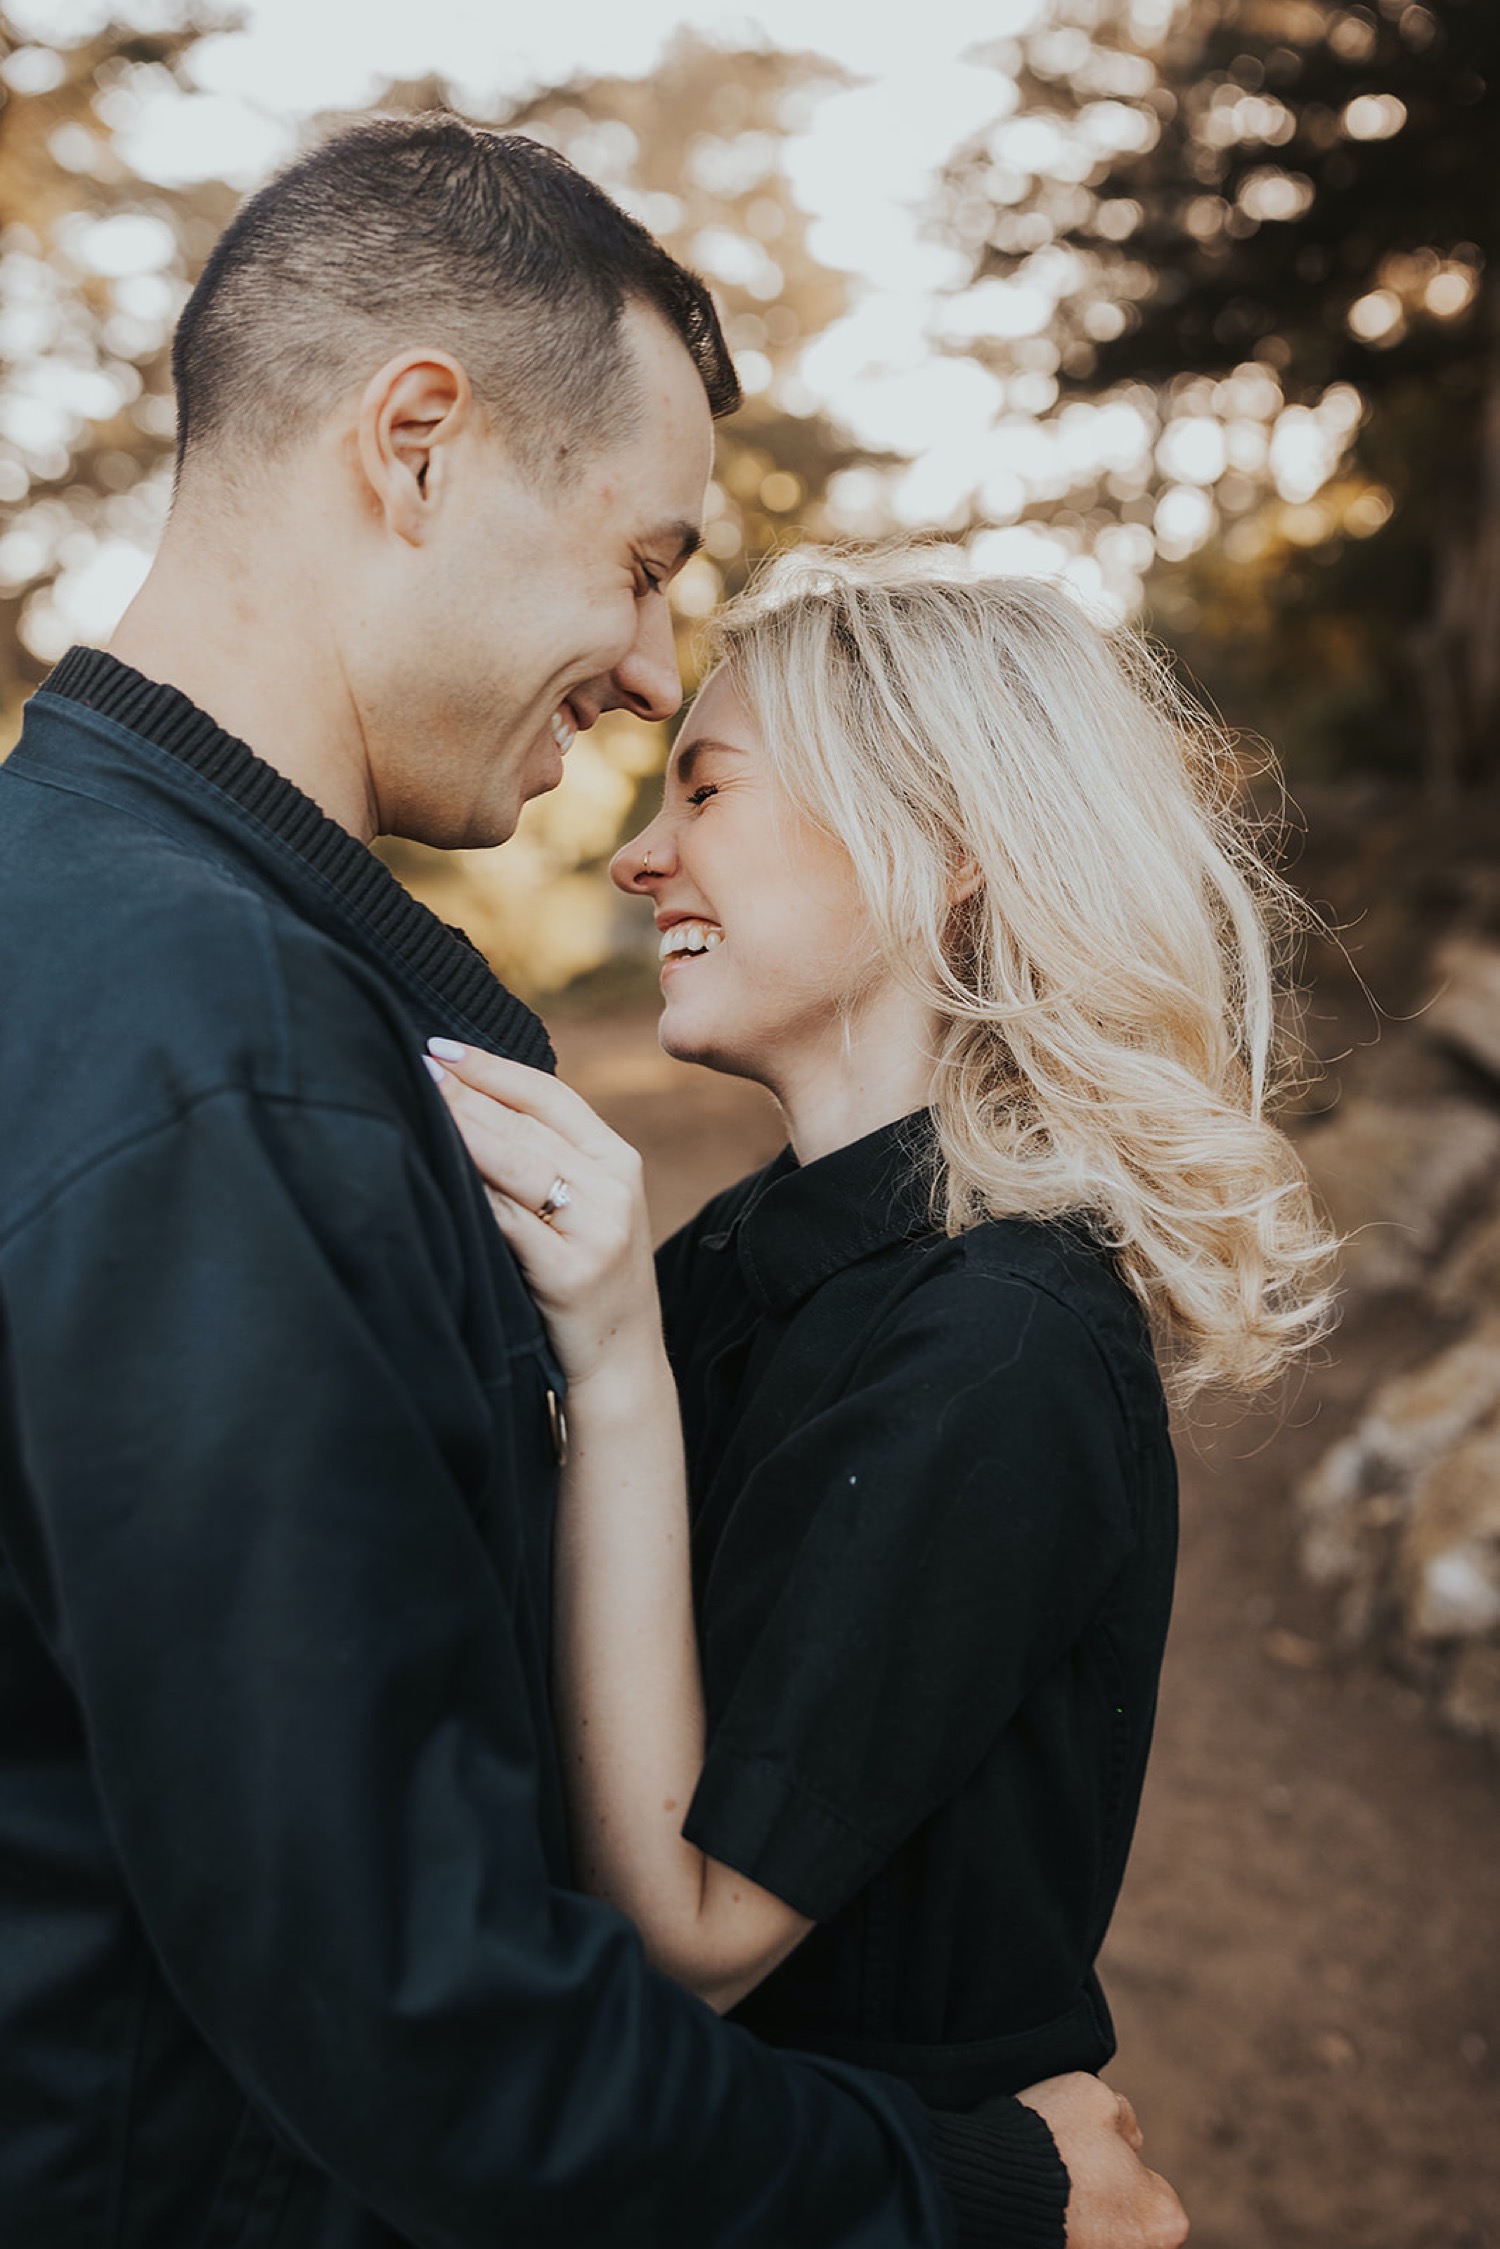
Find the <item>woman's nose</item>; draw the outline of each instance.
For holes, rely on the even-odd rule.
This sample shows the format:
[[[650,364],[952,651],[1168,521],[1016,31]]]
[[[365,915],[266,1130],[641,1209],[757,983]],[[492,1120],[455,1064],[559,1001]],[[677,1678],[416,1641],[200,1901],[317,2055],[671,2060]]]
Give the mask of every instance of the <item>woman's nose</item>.
[[[664,838],[660,822],[654,822],[621,847],[610,862],[609,872],[612,882],[625,893],[650,896],[655,880],[672,871],[675,862],[669,846]]]

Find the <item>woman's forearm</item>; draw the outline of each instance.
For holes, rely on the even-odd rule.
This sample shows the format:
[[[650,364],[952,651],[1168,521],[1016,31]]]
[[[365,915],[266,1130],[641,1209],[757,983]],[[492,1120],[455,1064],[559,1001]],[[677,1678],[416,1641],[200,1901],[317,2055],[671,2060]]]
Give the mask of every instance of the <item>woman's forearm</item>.
[[[557,1549],[557,1703],[580,1883],[632,1917],[656,1963],[717,2006],[732,2004],[790,1950],[807,1926],[789,1908],[687,1843],[680,1828],[704,1761],[704,1706],[693,1619],[686,1488],[676,1390],[660,1342],[654,1338],[621,1348],[601,1373],[574,1387],[569,1397],[570,1461],[563,1474]]]
[[[570,1459],[562,1478],[557,1551],[557,1700],[572,1801],[578,1867],[583,1884],[643,1921],[646,1914],[679,1922],[695,1920],[702,1892],[702,1858],[678,1833],[703,1756],[703,1705],[693,1628],[684,1469],[675,1390],[664,1354],[643,1349],[569,1392]]]

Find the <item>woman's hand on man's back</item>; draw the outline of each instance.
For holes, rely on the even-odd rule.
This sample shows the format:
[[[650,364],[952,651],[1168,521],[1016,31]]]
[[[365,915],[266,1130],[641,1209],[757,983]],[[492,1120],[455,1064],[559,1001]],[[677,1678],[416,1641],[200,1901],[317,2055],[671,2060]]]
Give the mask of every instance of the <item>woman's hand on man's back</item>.
[[[1049,2079],[1022,2092],[1020,2100],[1044,2117],[1070,2178],[1066,2239],[1068,2249],[1179,2249],[1189,2235],[1189,2221],[1171,2184],[1141,2161],[1143,2135],[1133,2108],[1126,2097],[1093,2076],[1077,2073]]]

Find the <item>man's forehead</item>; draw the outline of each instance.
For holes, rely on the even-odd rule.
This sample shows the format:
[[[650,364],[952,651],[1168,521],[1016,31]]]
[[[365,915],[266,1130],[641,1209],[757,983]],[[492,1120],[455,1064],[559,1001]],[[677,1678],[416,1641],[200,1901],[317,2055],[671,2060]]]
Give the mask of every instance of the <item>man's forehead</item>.
[[[653,484],[661,513],[696,523],[702,509],[713,459],[714,425],[702,379],[684,343],[656,313],[629,306],[624,314],[639,392],[639,417],[628,446],[635,475],[645,487]]]

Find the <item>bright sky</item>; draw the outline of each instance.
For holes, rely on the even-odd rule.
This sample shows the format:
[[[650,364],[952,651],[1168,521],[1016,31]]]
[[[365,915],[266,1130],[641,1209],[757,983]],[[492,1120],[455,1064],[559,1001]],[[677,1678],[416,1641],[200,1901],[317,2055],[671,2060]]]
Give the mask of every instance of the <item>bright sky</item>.
[[[973,49],[1032,27],[1047,14],[1047,0],[923,0],[919,28],[909,10],[869,0],[761,0],[754,7],[726,9],[701,0],[564,0],[550,7],[495,5],[493,0],[236,0],[242,25],[196,47],[191,64],[203,98],[181,106],[166,99],[141,120],[131,154],[159,178],[226,176],[249,186],[292,146],[298,120],[321,109],[358,107],[391,78],[443,75],[460,103],[479,109],[575,75],[647,75],[675,31],[688,26],[730,48],[761,44],[825,54],[868,83],[826,106],[795,158],[797,185],[827,223],[818,251],[833,262],[867,265],[884,250],[899,257],[910,228],[886,224],[917,196],[950,148],[998,111],[996,74],[964,59]],[[104,0],[12,0],[8,11],[19,32],[52,39],[86,31],[116,11],[143,25],[174,20],[175,0],[136,0],[113,12]]]
[[[580,75],[648,75],[674,32],[688,26],[730,48],[761,44],[826,53],[861,82],[823,102],[785,157],[794,193],[816,221],[809,246],[824,262],[867,278],[859,332],[835,355],[820,393],[841,386],[843,412],[869,441],[918,452],[947,404],[928,391],[904,413],[893,395],[875,427],[861,428],[851,389],[873,361],[903,373],[928,355],[923,341],[932,290],[953,273],[952,255],[918,240],[915,207],[950,151],[1003,107],[1007,88],[995,71],[965,59],[971,50],[1032,26],[1047,12],[1048,0],[931,0],[916,31],[910,9],[867,0],[766,0],[742,11],[695,0],[568,0],[554,7],[485,6],[473,0],[359,0],[276,0],[248,0],[245,32],[211,42],[193,67],[210,99],[176,125],[143,123],[137,152],[142,162],[222,169],[229,149],[242,146],[242,177],[256,179],[289,143],[297,115],[367,102],[387,78],[436,73],[448,78],[459,102],[482,111],[504,97]],[[994,405],[970,394],[971,411]]]
[[[419,0],[235,0],[240,23],[193,49],[194,95],[165,90],[115,127],[133,165],[164,183],[216,175],[250,187],[295,146],[300,122],[319,110],[359,108],[389,80],[440,74],[475,112],[574,76],[649,74],[675,30],[689,26],[730,48],[761,44],[828,55],[858,81],[822,99],[784,157],[793,192],[812,217],[813,254],[857,277],[852,313],[810,347],[798,371],[808,404],[822,404],[863,443],[909,456],[895,505],[912,525],[940,525],[975,492],[997,528],[981,535],[982,560],[994,569],[1065,568],[1083,590],[1120,607],[1131,599],[1154,542],[1137,524],[1106,532],[1091,554],[1015,518],[1029,501],[1059,498],[1096,473],[1145,471],[1159,433],[1129,404],[1079,405],[1039,423],[1056,389],[1037,375],[1002,384],[971,357],[933,351],[934,337],[1035,336],[1047,323],[1054,293],[1036,283],[988,281],[959,301],[941,294],[965,273],[959,254],[921,238],[919,208],[945,158],[982,126],[1011,137],[1005,155],[1027,170],[1052,169],[1053,155],[1016,137],[1057,134],[1043,119],[1007,119],[1015,94],[1003,71],[974,55],[1050,18],[1048,0],[764,0],[732,10],[701,0]],[[1224,469],[1219,421],[1234,403],[1204,398],[1195,427],[1160,433],[1173,452],[1155,546],[1185,553],[1207,536],[1215,517],[1207,492]],[[144,566],[144,550],[124,539],[59,588],[55,634],[104,629]],[[50,40],[85,34],[113,13],[148,27],[177,20],[182,0],[6,0],[17,33]],[[1348,432],[1308,424],[1278,432],[1292,482],[1317,491]],[[1159,27],[1174,0],[1132,0],[1142,30]],[[1242,446],[1266,445],[1253,405]],[[1133,112],[1102,102],[1103,130]]]
[[[953,277],[953,254],[918,239],[916,206],[945,158],[969,134],[1002,113],[1010,97],[1003,76],[966,58],[972,50],[1033,26],[1048,13],[1048,0],[923,0],[919,28],[910,9],[867,0],[764,0],[742,11],[690,0],[577,0],[523,7],[480,0],[238,0],[244,27],[204,41],[191,56],[198,97],[160,96],[120,136],[132,163],[163,182],[218,175],[249,187],[294,146],[299,121],[322,109],[359,107],[392,78],[440,74],[461,104],[482,111],[505,99],[579,75],[648,75],[675,30],[690,26],[729,47],[760,44],[825,53],[861,81],[824,101],[786,154],[793,190],[816,221],[810,246],[823,261],[865,277],[858,322],[826,355],[820,394],[839,388],[844,413],[868,441],[918,453],[939,421],[951,437],[994,411],[993,386],[960,379],[948,387],[897,383],[859,413],[859,379],[874,367],[906,378],[925,358],[933,289]],[[10,0],[16,29],[55,39],[103,20],[108,0]],[[173,20],[173,0],[128,0],[124,12],[143,24]]]

